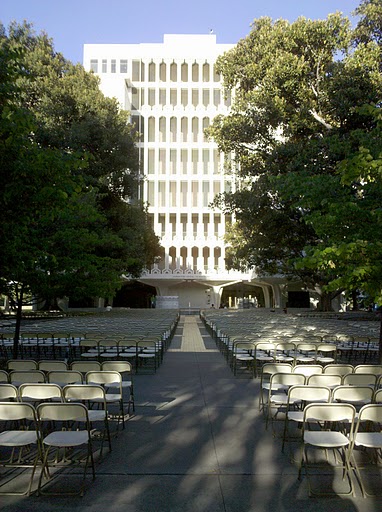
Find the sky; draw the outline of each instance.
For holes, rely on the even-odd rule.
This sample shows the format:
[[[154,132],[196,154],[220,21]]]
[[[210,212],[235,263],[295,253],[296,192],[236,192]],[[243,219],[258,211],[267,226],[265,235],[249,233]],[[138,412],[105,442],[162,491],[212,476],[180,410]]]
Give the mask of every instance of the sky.
[[[186,3],[179,0],[142,0],[138,2],[126,0],[0,0],[0,22],[7,28],[10,22],[15,21],[21,23],[25,20],[32,24],[37,33],[44,31],[52,38],[55,50],[62,53],[65,58],[75,63],[82,62],[83,44],[108,43],[163,43],[163,34],[208,34],[212,30],[216,35],[217,43],[229,43],[234,44],[249,34],[252,21],[263,16],[268,16],[274,19],[284,18],[292,22],[300,16],[312,19],[325,19],[329,13],[339,11],[350,17],[353,10],[359,5],[361,0],[190,0]]]

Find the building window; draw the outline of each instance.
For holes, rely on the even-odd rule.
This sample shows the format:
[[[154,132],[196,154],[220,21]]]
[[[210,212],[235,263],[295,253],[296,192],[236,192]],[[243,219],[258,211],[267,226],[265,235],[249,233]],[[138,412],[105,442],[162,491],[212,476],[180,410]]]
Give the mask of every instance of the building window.
[[[186,107],[188,104],[188,90],[186,89],[181,89],[181,103],[183,107]]]
[[[133,60],[132,63],[132,81],[139,81],[140,75],[140,61],[138,60]]]
[[[166,105],[166,89],[159,89],[159,103],[162,107]]]
[[[183,82],[187,82],[188,80],[188,65],[187,63],[183,63],[181,66],[181,81]]]
[[[209,82],[210,80],[210,65],[208,63],[204,63],[206,64],[203,64],[203,82]]]
[[[94,73],[98,73],[98,59],[91,59],[90,62],[90,68]]]
[[[199,103],[199,90],[197,89],[192,89],[192,105],[195,107],[197,107]]]
[[[159,69],[160,81],[165,82],[166,80],[166,63],[162,62],[159,67]]]
[[[148,122],[148,142],[154,142],[155,140],[155,118],[153,117],[149,117]]]
[[[116,61],[115,59],[111,59],[111,73],[116,73]]]
[[[120,62],[120,73],[127,73],[128,69],[128,61],[125,59],[121,59]]]
[[[153,62],[151,62],[148,67],[148,81],[150,82],[154,82],[155,80],[155,63]]]
[[[133,87],[131,91],[132,91],[132,95],[131,106],[132,110],[138,110],[139,108],[139,89],[134,87]]]
[[[203,106],[207,108],[210,102],[210,93],[209,89],[203,89]]]
[[[216,65],[214,65],[213,70],[214,78],[214,82],[220,82],[220,78],[221,78],[220,74],[218,73],[216,69]]]
[[[172,82],[176,82],[177,80],[177,65],[174,61],[170,66],[170,79]]]
[[[194,82],[198,82],[199,80],[199,64],[195,63],[192,66],[192,81]]]
[[[153,106],[155,105],[155,89],[153,88],[149,88],[148,91],[148,105],[152,107]]]
[[[107,73],[107,61],[108,60],[104,59],[102,61],[102,73]]]
[[[170,103],[173,107],[177,105],[177,90],[175,89],[170,89]]]

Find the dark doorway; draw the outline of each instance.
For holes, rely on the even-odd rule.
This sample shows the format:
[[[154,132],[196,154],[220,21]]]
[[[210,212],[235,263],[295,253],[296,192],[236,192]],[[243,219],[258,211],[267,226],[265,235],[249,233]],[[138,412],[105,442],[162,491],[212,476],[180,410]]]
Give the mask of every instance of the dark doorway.
[[[236,302],[239,308],[262,307],[266,305],[262,288],[257,286],[244,283],[237,283],[225,287],[223,289],[221,300],[221,307],[228,307],[230,303],[233,308]]]
[[[292,291],[288,292],[288,307],[291,308],[310,308],[310,301],[309,292],[305,291]]]
[[[150,308],[155,307],[156,288],[146,285],[137,281],[133,281],[123,285],[120,290],[117,291],[112,303],[113,307],[145,308]]]
[[[77,300],[72,298],[69,298],[68,307],[71,308],[92,308],[96,307],[96,302],[94,298],[90,297],[86,298],[80,299]]]

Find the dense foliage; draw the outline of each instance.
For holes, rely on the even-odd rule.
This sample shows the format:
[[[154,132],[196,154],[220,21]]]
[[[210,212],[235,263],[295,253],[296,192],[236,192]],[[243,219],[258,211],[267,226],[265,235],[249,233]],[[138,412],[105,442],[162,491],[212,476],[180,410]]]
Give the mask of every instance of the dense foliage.
[[[359,23],[353,30],[348,19],[337,13],[316,21],[300,18],[293,23],[263,18],[254,21],[249,35],[219,59],[218,67],[223,76],[225,88],[233,92],[234,102],[230,115],[216,119],[210,132],[225,153],[233,152],[238,165],[242,186],[234,193],[221,196],[216,203],[236,215],[237,223],[230,236],[232,265],[236,267],[249,264],[263,275],[278,273],[303,280],[309,287],[321,290],[326,301],[320,306],[327,308],[333,295],[342,291],[362,290],[367,293],[371,302],[381,302],[380,244],[381,240],[381,177],[378,171],[382,149],[379,121],[379,107],[382,96],[381,57],[381,38],[382,7],[381,2],[364,0],[358,8]],[[375,171],[370,178],[370,165]]]
[[[3,26],[0,35],[0,205],[2,213],[0,255],[0,291],[9,296],[13,305],[21,311],[22,304],[31,297],[50,302],[59,297],[70,296],[76,299],[94,296],[112,296],[121,283],[121,275],[138,276],[143,268],[152,261],[159,249],[158,240],[149,226],[145,209],[135,198],[139,177],[137,152],[127,114],[119,110],[116,100],[104,97],[100,91],[97,78],[79,65],[75,66],[55,52],[51,41],[45,34],[35,35],[29,25],[12,24],[7,34]]]

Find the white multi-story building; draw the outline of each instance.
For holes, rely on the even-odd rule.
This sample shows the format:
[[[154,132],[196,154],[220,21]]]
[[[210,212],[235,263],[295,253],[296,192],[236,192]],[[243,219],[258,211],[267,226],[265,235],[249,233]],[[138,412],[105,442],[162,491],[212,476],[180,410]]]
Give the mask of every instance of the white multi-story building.
[[[117,98],[122,108],[131,112],[131,119],[140,134],[139,148],[141,169],[144,178],[140,198],[147,203],[155,232],[160,237],[163,253],[141,277],[140,282],[156,287],[157,307],[204,308],[224,304],[232,307],[241,304],[246,297],[250,303],[257,300],[266,307],[282,305],[281,289],[277,282],[262,282],[254,276],[226,269],[224,236],[227,224],[232,221],[231,216],[209,207],[216,194],[235,188],[234,175],[225,171],[229,155],[220,154],[215,143],[206,139],[204,132],[216,115],[229,113],[230,98],[224,95],[220,78],[214,67],[218,56],[234,46],[216,43],[216,34],[204,35],[165,35],[162,44],[86,44],[84,48],[84,67],[100,76],[102,90],[105,95]]]

